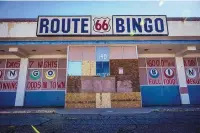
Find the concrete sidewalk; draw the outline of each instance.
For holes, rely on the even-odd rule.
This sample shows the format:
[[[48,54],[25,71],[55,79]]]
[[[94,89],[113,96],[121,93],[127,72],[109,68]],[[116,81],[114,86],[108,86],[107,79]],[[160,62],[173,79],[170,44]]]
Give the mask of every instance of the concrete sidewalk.
[[[153,107],[135,108],[113,108],[95,109],[73,109],[55,108],[14,108],[4,109],[0,109],[0,114],[21,114],[25,113],[42,114],[46,113],[49,114],[55,113],[54,114],[92,114],[99,114],[103,115],[112,114],[133,114],[143,113],[158,112],[176,112],[193,111],[200,111],[200,106],[180,106],[178,107]]]

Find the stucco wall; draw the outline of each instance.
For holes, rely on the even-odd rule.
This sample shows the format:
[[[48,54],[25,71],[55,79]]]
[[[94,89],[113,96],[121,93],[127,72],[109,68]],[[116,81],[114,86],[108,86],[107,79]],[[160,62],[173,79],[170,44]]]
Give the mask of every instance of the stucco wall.
[[[36,34],[37,22],[0,22],[0,27],[1,31],[0,33],[0,37],[36,37]],[[200,21],[184,21],[186,22],[180,21],[168,21],[169,36],[200,36]]]

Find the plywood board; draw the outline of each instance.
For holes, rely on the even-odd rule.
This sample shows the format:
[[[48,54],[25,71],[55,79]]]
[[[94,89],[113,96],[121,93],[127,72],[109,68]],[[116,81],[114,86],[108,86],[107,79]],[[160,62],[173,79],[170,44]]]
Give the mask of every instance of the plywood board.
[[[67,93],[66,96],[66,107],[69,108],[96,108],[96,94],[94,93]]]
[[[111,107],[114,108],[123,108],[127,107],[125,108],[137,107],[141,107],[141,96],[140,92],[132,92],[130,93],[111,93]]]
[[[79,76],[68,76],[67,79],[68,77],[67,84],[67,93],[75,93],[80,92],[81,88],[81,77]]]

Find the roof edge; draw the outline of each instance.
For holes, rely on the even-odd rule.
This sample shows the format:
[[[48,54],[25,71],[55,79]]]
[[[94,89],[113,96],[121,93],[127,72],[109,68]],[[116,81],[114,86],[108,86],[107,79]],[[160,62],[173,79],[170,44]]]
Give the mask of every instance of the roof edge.
[[[0,22],[37,22],[37,18],[0,18]],[[169,17],[168,16],[167,21],[200,21],[200,17]]]

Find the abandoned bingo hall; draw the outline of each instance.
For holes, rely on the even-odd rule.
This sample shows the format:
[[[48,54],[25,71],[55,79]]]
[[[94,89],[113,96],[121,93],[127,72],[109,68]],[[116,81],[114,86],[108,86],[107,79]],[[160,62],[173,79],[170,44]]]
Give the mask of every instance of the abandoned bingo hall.
[[[164,15],[146,16],[130,15],[96,16],[40,16],[34,19],[0,19],[0,107],[53,107],[76,108],[126,108],[152,106],[170,106],[174,105],[179,106],[190,104],[191,105],[196,105],[200,104],[200,19],[196,18],[170,18]]]

